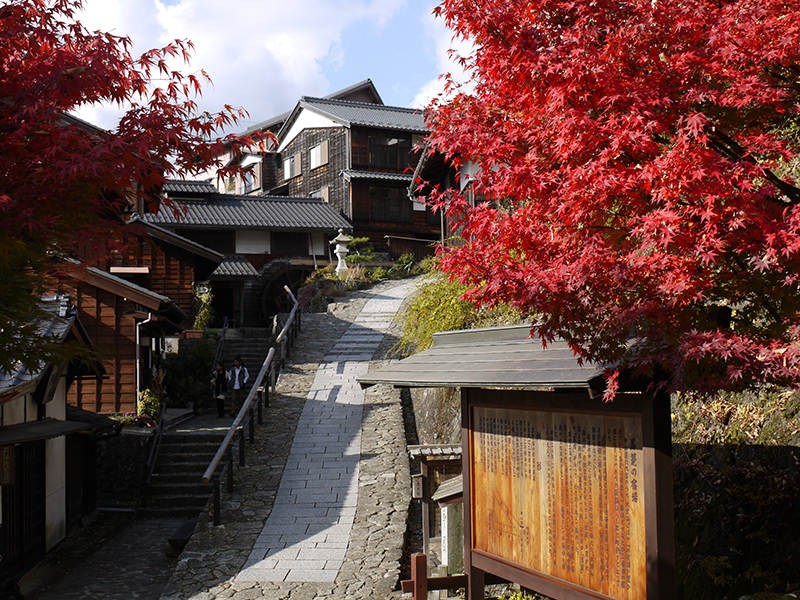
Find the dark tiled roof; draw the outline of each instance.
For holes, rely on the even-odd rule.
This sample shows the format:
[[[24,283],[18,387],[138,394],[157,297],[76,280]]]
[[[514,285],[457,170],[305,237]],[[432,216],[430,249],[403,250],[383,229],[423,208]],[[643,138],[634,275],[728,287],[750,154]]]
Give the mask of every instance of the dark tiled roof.
[[[291,114],[291,111],[287,111],[281,114],[255,124],[244,131],[239,135],[247,135],[255,131],[266,130],[272,131],[276,133]]]
[[[342,173],[346,179],[365,179],[383,181],[395,181],[409,184],[412,180],[414,176],[410,173],[394,173],[369,171],[351,170],[344,170]]]
[[[227,255],[223,261],[211,275],[211,277],[248,277],[257,276],[258,272],[252,264],[242,255]]]
[[[296,198],[273,196],[254,197],[250,196],[217,195],[210,201],[183,201],[182,205],[186,209],[185,214],[177,218],[171,208],[162,205],[158,213],[144,215],[143,218],[149,222],[158,224],[203,227],[232,228],[253,228],[312,231],[335,231],[340,228],[351,229],[351,224],[328,204],[320,199],[312,198]]]
[[[428,133],[428,128],[425,123],[425,111],[415,109],[339,100],[309,97],[303,96],[300,102],[300,106],[317,111],[347,125],[356,125],[416,132],[421,133]]]
[[[352,93],[366,91],[375,97],[376,103],[382,105],[383,102],[374,85],[370,79],[366,79],[362,81],[327,95],[324,99],[340,99]],[[246,135],[259,130],[270,130],[276,133],[293,112],[287,111],[285,112],[255,124],[246,129],[241,135]]]
[[[164,184],[163,191],[173,195],[185,193],[186,194],[215,194],[219,192],[212,184],[206,181],[184,180],[167,180]]]
[[[61,341],[65,339],[75,321],[76,315],[75,309],[69,305],[68,297],[58,295],[41,298],[41,306],[47,314],[51,315],[51,318],[42,320],[38,325],[40,335]],[[40,376],[47,365],[41,362],[39,369],[33,372],[21,367],[10,373],[0,372],[0,395],[25,384],[35,382]]]

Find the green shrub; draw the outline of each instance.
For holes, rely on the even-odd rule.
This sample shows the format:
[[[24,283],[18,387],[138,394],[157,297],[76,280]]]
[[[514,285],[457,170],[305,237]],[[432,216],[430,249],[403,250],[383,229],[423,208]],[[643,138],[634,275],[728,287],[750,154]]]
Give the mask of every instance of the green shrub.
[[[213,320],[214,312],[212,305],[213,295],[210,289],[205,287],[206,291],[197,291],[195,295],[195,304],[196,316],[193,325],[193,329],[198,330],[202,330]]]
[[[164,386],[170,407],[193,407],[197,413],[201,411],[207,398],[209,387],[209,380],[217,341],[207,338],[193,340],[185,340],[180,346],[179,352],[167,354],[163,365],[164,375]]]
[[[374,260],[374,255],[370,254],[368,255],[364,255],[350,254],[345,257],[345,263],[349,266],[357,265]]]
[[[161,398],[160,390],[156,390],[152,388],[148,388],[140,392],[137,404],[137,415],[149,415],[152,419],[157,420],[160,412]]]
[[[368,273],[369,278],[373,281],[376,282],[387,278],[389,273],[384,267],[373,267]]]
[[[432,272],[419,286],[402,313],[403,334],[394,349],[397,354],[406,355],[429,348],[432,344],[432,335],[438,332],[501,325],[517,324],[525,320],[524,315],[515,309],[502,305],[489,309],[477,306],[469,300],[462,298],[468,287],[459,283],[450,281],[440,273]]]

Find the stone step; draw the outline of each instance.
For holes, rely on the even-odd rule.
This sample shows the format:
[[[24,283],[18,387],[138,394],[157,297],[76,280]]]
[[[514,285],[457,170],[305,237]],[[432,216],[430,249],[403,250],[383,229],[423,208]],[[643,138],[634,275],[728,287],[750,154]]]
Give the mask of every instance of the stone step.
[[[205,471],[210,463],[210,459],[207,461],[171,461],[171,462],[158,465],[156,471],[162,475],[169,475],[185,473],[190,473],[202,475]]]
[[[159,490],[161,485],[169,485],[173,483],[178,485],[185,484],[203,485],[200,482],[203,473],[184,472],[182,473],[159,473],[157,472],[153,474],[150,485],[149,490],[155,486]]]
[[[193,509],[198,512],[203,508],[212,494],[213,490],[209,489],[204,495],[186,494],[148,494],[147,503],[148,507],[152,507],[184,509]]]
[[[181,481],[153,479],[148,489],[148,496],[161,498],[174,497],[207,497],[212,491],[212,486],[202,484],[199,476],[191,481]]]
[[[217,431],[181,432],[167,432],[162,439],[162,447],[178,444],[190,447],[198,447],[205,444],[214,444],[218,446],[224,438],[227,432],[223,430]]]
[[[171,456],[175,454],[200,454],[204,455],[210,453],[213,455],[219,447],[219,443],[205,443],[201,445],[181,443],[172,443],[170,444],[163,444],[159,452],[159,456]]]
[[[182,507],[170,507],[150,506],[140,509],[140,515],[145,518],[160,519],[196,519],[206,506],[198,508],[194,506],[181,508]]]

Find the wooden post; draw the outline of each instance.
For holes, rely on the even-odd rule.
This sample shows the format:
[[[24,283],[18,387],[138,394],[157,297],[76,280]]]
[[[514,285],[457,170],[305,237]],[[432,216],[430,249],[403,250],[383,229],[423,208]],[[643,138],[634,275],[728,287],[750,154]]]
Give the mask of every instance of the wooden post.
[[[413,589],[412,596],[413,600],[427,600],[427,556],[422,553],[414,553],[411,558],[411,578],[413,582]]]
[[[431,535],[430,516],[430,508],[431,504],[428,474],[428,468],[426,460],[422,455],[420,462],[420,469],[422,476],[422,497],[421,501],[422,515],[423,545],[423,552],[426,556],[429,552],[429,540]]]

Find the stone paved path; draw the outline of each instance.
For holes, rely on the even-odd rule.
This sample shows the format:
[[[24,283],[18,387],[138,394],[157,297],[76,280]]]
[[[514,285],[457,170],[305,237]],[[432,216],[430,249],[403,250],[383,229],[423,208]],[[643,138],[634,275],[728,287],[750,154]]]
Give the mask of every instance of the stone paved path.
[[[362,408],[365,394],[355,379],[360,375],[365,374],[409,288],[404,286],[386,292],[368,301],[359,315],[319,367],[301,415],[273,509],[262,532],[257,539],[243,571],[236,577],[236,581],[276,582],[287,581],[335,581],[344,560],[357,508],[361,441]]]
[[[378,385],[364,393],[354,379],[377,365],[394,343],[399,324],[392,320],[415,283],[389,282],[362,293],[352,294],[331,313],[303,316],[303,328],[289,367],[280,375],[278,392],[268,412],[280,416],[280,424],[270,423],[257,430],[257,442],[249,448],[246,468],[237,469],[235,494],[223,497],[222,525],[214,528],[205,513],[162,596],[162,600],[194,600],[270,598],[277,600],[401,597],[394,589],[398,583],[410,497],[410,480],[399,391]]]

